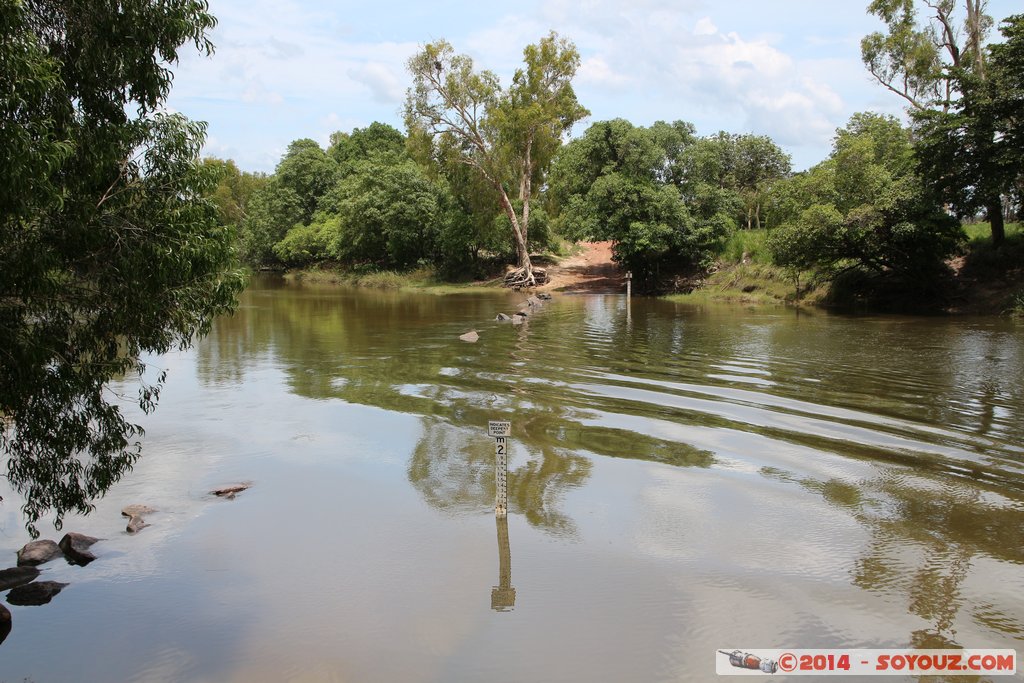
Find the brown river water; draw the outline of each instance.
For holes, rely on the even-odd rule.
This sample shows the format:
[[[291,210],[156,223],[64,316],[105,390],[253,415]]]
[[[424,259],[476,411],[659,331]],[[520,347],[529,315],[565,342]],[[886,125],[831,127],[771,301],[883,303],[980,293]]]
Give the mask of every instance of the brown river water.
[[[715,650],[766,648],[1006,648],[1024,651],[1024,325],[1010,320],[851,316],[770,308],[698,307],[617,295],[557,296],[520,328],[492,321],[497,312],[514,313],[522,296],[503,292],[448,295],[386,293],[291,285],[269,278],[253,282],[234,317],[218,319],[211,334],[191,350],[150,360],[170,373],[156,413],[140,418],[146,432],[143,459],[87,517],[70,517],[63,528],[102,537],[88,567],[48,562],[41,578],[70,584],[46,606],[10,606],[14,628],[0,648],[0,681],[34,683],[361,681],[715,681]],[[508,522],[494,518],[494,441],[486,435],[488,420],[511,420]],[[0,550],[10,561],[27,540],[16,496],[5,490],[0,508]],[[126,535],[120,509],[131,502],[158,508],[140,534]],[[253,487],[230,501],[208,495],[211,488],[245,481]],[[458,339],[471,328],[481,336],[475,345]],[[62,534],[43,524],[43,538]],[[114,386],[131,397],[135,384]]]

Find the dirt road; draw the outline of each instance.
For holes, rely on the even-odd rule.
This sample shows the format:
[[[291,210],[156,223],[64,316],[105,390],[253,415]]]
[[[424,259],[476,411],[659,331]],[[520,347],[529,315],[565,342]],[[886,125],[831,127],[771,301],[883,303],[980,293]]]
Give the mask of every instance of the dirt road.
[[[563,259],[556,265],[547,267],[549,282],[538,289],[543,290],[570,293],[598,293],[619,292],[624,290],[623,273],[612,260],[612,242],[583,242],[578,244],[582,249],[581,253]]]

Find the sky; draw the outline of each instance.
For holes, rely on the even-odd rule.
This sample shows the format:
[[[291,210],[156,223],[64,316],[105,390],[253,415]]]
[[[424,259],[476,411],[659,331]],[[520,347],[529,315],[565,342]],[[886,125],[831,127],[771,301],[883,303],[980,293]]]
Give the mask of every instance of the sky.
[[[401,110],[410,79],[404,63],[423,44],[444,38],[481,68],[496,72],[505,86],[522,60],[522,49],[554,30],[575,43],[582,59],[574,84],[579,101],[592,112],[571,133],[580,136],[592,122],[622,117],[638,125],[678,120],[694,123],[700,136],[723,131],[768,135],[792,157],[795,170],[807,169],[828,156],[833,135],[855,112],[869,110],[903,116],[903,101],[875,82],[860,61],[860,38],[884,25],[865,11],[867,0],[522,0],[516,3],[317,0],[209,0],[218,25],[211,35],[217,50],[209,59],[183,46],[168,107],[209,124],[205,155],[234,159],[242,170],[272,172],[291,140],[310,137],[326,147],[331,132],[362,128],[377,120],[403,129]],[[988,13],[998,20],[1020,10],[1017,0],[990,0]]]

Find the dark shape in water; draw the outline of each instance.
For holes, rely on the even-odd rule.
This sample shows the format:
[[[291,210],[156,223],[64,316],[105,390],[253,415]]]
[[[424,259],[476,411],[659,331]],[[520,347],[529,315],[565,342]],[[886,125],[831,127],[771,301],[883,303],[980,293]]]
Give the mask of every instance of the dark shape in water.
[[[28,543],[17,553],[19,566],[34,566],[48,562],[60,556],[61,552],[60,548],[57,543],[51,540],[39,540]]]
[[[10,611],[7,608],[0,605],[0,645],[4,642],[12,630],[12,619]]]
[[[9,604],[21,606],[40,606],[48,603],[69,584],[50,581],[32,583],[15,588],[8,593],[7,600]]]
[[[30,582],[37,578],[41,573],[39,569],[31,566],[21,566],[2,570],[0,570],[0,591],[7,590]]]
[[[234,485],[210,491],[213,495],[229,499],[234,499],[237,494],[242,492],[251,487],[251,483],[243,483]]]
[[[75,532],[69,532],[62,539],[58,545],[63,552],[68,562],[73,565],[84,566],[95,560],[96,556],[90,549],[99,539]]]

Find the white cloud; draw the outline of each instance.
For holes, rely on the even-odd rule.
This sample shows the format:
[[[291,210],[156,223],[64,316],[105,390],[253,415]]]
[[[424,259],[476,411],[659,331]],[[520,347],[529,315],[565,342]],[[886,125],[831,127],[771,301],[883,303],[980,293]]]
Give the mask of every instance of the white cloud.
[[[371,92],[374,99],[379,103],[397,105],[403,101],[405,88],[402,78],[391,66],[378,62],[368,62],[349,69],[348,73],[353,79],[367,87]]]

